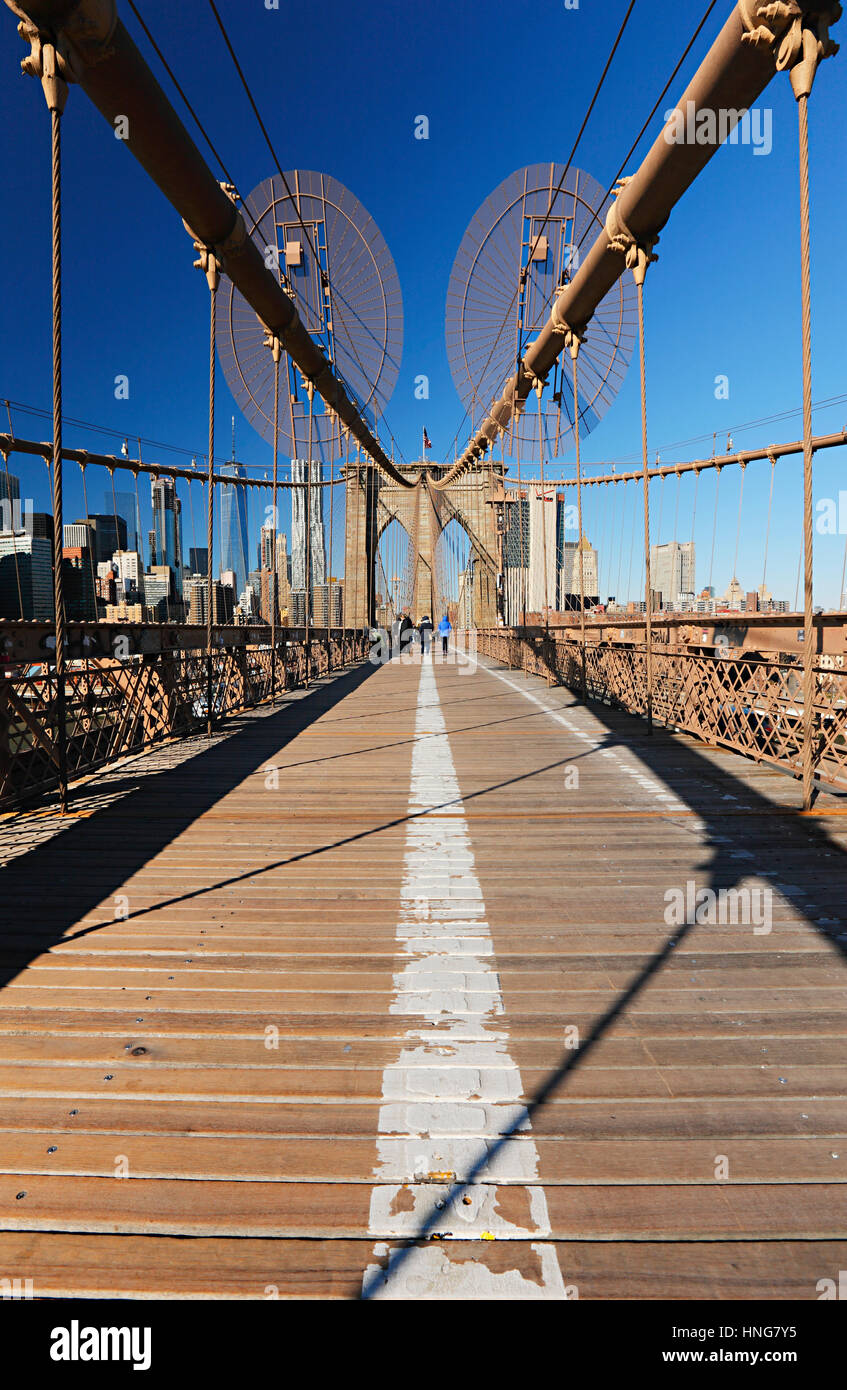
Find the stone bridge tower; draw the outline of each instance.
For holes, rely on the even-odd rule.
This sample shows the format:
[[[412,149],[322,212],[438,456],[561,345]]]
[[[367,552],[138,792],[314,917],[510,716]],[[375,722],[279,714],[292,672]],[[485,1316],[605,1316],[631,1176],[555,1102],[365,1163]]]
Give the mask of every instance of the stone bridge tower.
[[[415,624],[427,613],[438,622],[437,547],[440,534],[454,520],[468,535],[472,573],[472,613],[475,627],[494,627],[497,622],[497,589],[501,563],[499,554],[496,510],[492,499],[503,493],[503,463],[487,462],[444,487],[437,486],[448,468],[419,461],[400,467],[401,472],[419,485],[408,489],[388,480],[376,470],[353,462],[346,467],[345,626],[361,627],[374,621],[376,556],[380,537],[387,526],[396,519],[408,535],[412,552],[413,578],[410,615]]]

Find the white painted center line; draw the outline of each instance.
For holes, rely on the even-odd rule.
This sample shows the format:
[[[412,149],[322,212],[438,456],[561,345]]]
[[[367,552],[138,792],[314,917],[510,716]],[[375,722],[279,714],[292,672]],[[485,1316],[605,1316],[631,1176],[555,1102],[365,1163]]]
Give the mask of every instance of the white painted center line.
[[[620,771],[634,780],[644,792],[663,804],[663,809],[674,811],[688,811],[688,806],[662,783],[647,773],[639,763],[630,761],[619,749],[602,749],[602,741],[609,733],[586,706],[575,707],[573,712],[583,718],[588,726],[588,731],[567,718],[557,709],[551,708],[527,687],[514,681],[495,668],[486,666],[481,668],[523,696],[541,709],[550,717],[567,729],[577,739],[587,745],[590,751],[601,751],[602,756],[615,761]]]
[[[371,1197],[369,1233],[378,1239],[363,1284],[371,1297],[406,1299],[565,1299],[566,1293],[554,1244],[549,1244],[550,1223],[543,1189],[538,1185],[538,1154],[524,1106],[521,1073],[509,1054],[502,998],[485,907],[431,660],[421,667],[408,809],[421,813],[408,825],[397,939],[405,964],[394,977],[395,995],[390,1012],[408,1018],[407,1042],[397,1062],[385,1069],[379,1123],[377,1182]],[[516,1241],[514,1267],[491,1271],[482,1260],[451,1259],[449,1240]],[[390,1240],[416,1238],[423,1229],[446,1239],[410,1249],[394,1264]],[[497,1182],[509,1185],[509,1220],[500,1211]],[[498,1146],[498,1136],[515,1127],[520,1130]],[[473,1174],[476,1180],[463,1191],[455,1187]]]

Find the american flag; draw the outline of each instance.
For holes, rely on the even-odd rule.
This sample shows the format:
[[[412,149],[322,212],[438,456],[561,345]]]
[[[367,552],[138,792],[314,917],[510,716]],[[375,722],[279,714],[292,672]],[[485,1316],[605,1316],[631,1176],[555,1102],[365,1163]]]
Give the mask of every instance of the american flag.
[[[425,427],[424,426],[423,433],[423,445],[424,449],[432,449],[432,444]]]

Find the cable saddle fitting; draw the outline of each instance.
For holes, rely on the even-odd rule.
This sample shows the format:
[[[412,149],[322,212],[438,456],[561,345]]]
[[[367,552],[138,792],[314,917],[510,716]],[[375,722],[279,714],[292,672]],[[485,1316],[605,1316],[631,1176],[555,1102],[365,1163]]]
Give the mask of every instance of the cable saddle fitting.
[[[796,98],[810,95],[818,66],[822,60],[837,53],[840,47],[829,38],[829,27],[841,18],[842,8],[838,0],[820,0],[816,3],[797,4],[795,0],[775,0],[763,5],[754,0],[739,0],[739,10],[746,30],[741,41],[755,47],[770,48],[773,53],[777,71],[789,71]]]
[[[265,330],[264,345],[271,350],[274,363],[277,364],[281,361],[282,351],[282,344],[278,335],[274,333],[263,324],[262,326]]]
[[[42,32],[28,20],[22,20],[18,25],[18,32],[24,41],[30,43],[30,53],[21,62],[22,73],[40,79],[48,108],[52,112],[63,113],[68,93],[68,84],[79,80],[79,68],[75,57],[66,44]]]
[[[654,254],[654,248],[659,242],[659,236],[647,237],[640,240],[633,234],[624,220],[616,197],[608,210],[605,227],[610,243],[610,249],[624,255],[627,268],[632,271],[636,283],[640,288],[644,285],[648,268],[660,258]],[[621,180],[618,190],[618,195],[631,180],[627,178]]]

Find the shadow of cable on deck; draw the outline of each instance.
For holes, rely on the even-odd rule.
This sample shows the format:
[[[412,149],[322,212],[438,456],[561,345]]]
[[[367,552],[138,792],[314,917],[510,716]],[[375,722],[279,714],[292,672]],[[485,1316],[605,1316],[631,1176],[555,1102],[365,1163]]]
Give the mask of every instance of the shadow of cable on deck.
[[[174,767],[141,777],[135,790],[131,767],[120,780],[122,795],[17,857],[0,870],[0,934],[23,941],[19,948],[0,947],[0,989],[23,970],[30,961],[64,939],[64,932],[97,907],[194,822],[325,713],[358,688],[378,669],[367,662],[326,681],[271,712]],[[236,742],[240,753],[234,766],[233,753]],[[192,781],[186,796],[186,772]],[[76,863],[71,877],[67,865]]]
[[[731,890],[750,874],[766,880],[774,891],[789,900],[807,923],[847,958],[847,853],[815,821],[774,805],[727,769],[714,766],[709,759],[661,728],[648,737],[643,720],[592,702],[585,707],[607,728],[598,751],[624,747],[704,822],[704,847],[710,855],[698,871],[697,889]],[[666,965],[697,924],[696,910],[671,929],[663,944],[614,1001],[595,1021],[576,1050],[567,1050],[508,1128],[495,1138],[482,1141],[479,1159],[453,1188],[446,1202],[434,1207],[413,1238],[373,1237],[392,1241],[390,1250],[363,1284],[360,1300],[374,1299],[420,1244],[428,1239],[473,1183],[480,1179],[506,1143],[524,1133],[539,1110],[565,1087],[570,1077],[587,1062],[597,1044]],[[737,821],[729,833],[726,811],[719,809],[724,797],[736,803]],[[819,902],[824,871],[826,875],[826,918]],[[664,921],[664,895],[656,907],[657,923]],[[556,709],[581,707],[576,696]],[[824,868],[820,858],[825,855],[833,861]]]

